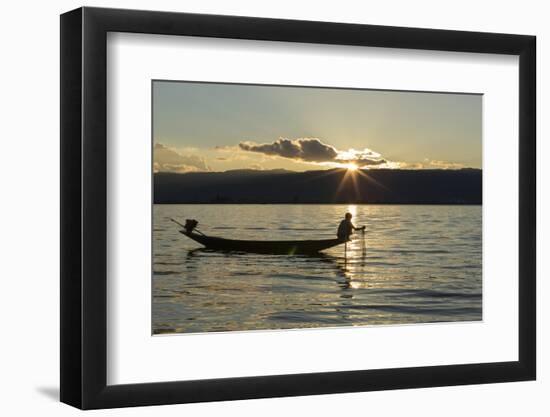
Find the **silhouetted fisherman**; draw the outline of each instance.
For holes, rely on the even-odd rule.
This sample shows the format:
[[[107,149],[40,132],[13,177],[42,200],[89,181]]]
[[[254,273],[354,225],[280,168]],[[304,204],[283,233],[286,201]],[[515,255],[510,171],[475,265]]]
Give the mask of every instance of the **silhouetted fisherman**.
[[[351,235],[352,235],[354,230],[365,230],[365,226],[359,227],[355,227],[351,221],[352,217],[351,213],[347,212],[344,219],[340,223],[337,232],[337,237],[342,240],[349,240]]]

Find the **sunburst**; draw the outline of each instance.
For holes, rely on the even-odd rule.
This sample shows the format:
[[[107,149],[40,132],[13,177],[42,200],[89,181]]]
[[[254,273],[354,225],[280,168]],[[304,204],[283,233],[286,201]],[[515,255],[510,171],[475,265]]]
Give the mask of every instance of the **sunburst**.
[[[350,164],[350,166],[345,165],[346,170],[336,190],[335,195],[338,196],[347,182],[348,183],[350,180],[355,193],[355,198],[358,200],[363,200],[361,191],[360,182],[360,177],[364,178],[366,181],[371,182],[384,189],[391,192],[391,190],[383,184],[373,178],[363,169],[354,164]]]

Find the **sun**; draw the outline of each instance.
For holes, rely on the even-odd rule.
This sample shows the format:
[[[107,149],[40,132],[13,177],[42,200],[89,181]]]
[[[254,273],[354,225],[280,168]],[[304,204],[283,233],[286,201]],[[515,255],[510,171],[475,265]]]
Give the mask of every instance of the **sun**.
[[[352,163],[348,163],[347,165],[346,163],[344,167],[349,171],[355,171],[359,168],[358,167],[356,164]]]

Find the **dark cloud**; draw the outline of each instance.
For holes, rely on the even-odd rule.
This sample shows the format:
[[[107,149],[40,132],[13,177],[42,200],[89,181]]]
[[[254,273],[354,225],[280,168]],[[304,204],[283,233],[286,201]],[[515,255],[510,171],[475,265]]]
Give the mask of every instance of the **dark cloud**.
[[[330,145],[325,144],[316,138],[304,138],[292,140],[284,138],[281,138],[274,142],[267,144],[256,144],[252,142],[242,142],[238,144],[242,150],[260,153],[273,156],[279,156],[292,159],[299,159],[304,161],[319,162],[331,161],[337,156],[337,152],[335,148]]]
[[[209,171],[210,169],[206,163],[205,159],[196,155],[183,155],[176,151],[160,143],[156,143],[153,152],[154,172],[182,172],[205,171]]]
[[[261,153],[266,155],[277,156],[309,162],[322,163],[348,164],[353,163],[359,166],[378,165],[387,163],[379,154],[368,149],[358,150],[339,151],[334,146],[324,143],[317,138],[301,138],[292,140],[285,138],[281,138],[271,143],[259,144],[252,142],[243,142],[239,143],[239,148],[245,151]]]

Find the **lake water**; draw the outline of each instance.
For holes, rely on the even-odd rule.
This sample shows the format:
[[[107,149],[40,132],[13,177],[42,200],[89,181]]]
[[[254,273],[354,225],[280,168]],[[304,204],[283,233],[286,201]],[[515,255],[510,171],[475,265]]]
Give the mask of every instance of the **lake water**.
[[[153,292],[152,321],[154,334],[304,328],[482,320],[482,206],[346,205],[155,205],[153,231]],[[330,249],[317,256],[289,256],[215,252],[202,249],[200,245],[178,232],[179,227],[170,221],[170,216],[183,222],[187,217],[199,220],[198,229],[209,235],[239,239],[271,240],[313,239],[334,238],[337,226],[346,211],[351,211],[355,226],[367,225],[364,242],[359,232],[347,248],[347,257],[344,256],[344,244]]]

